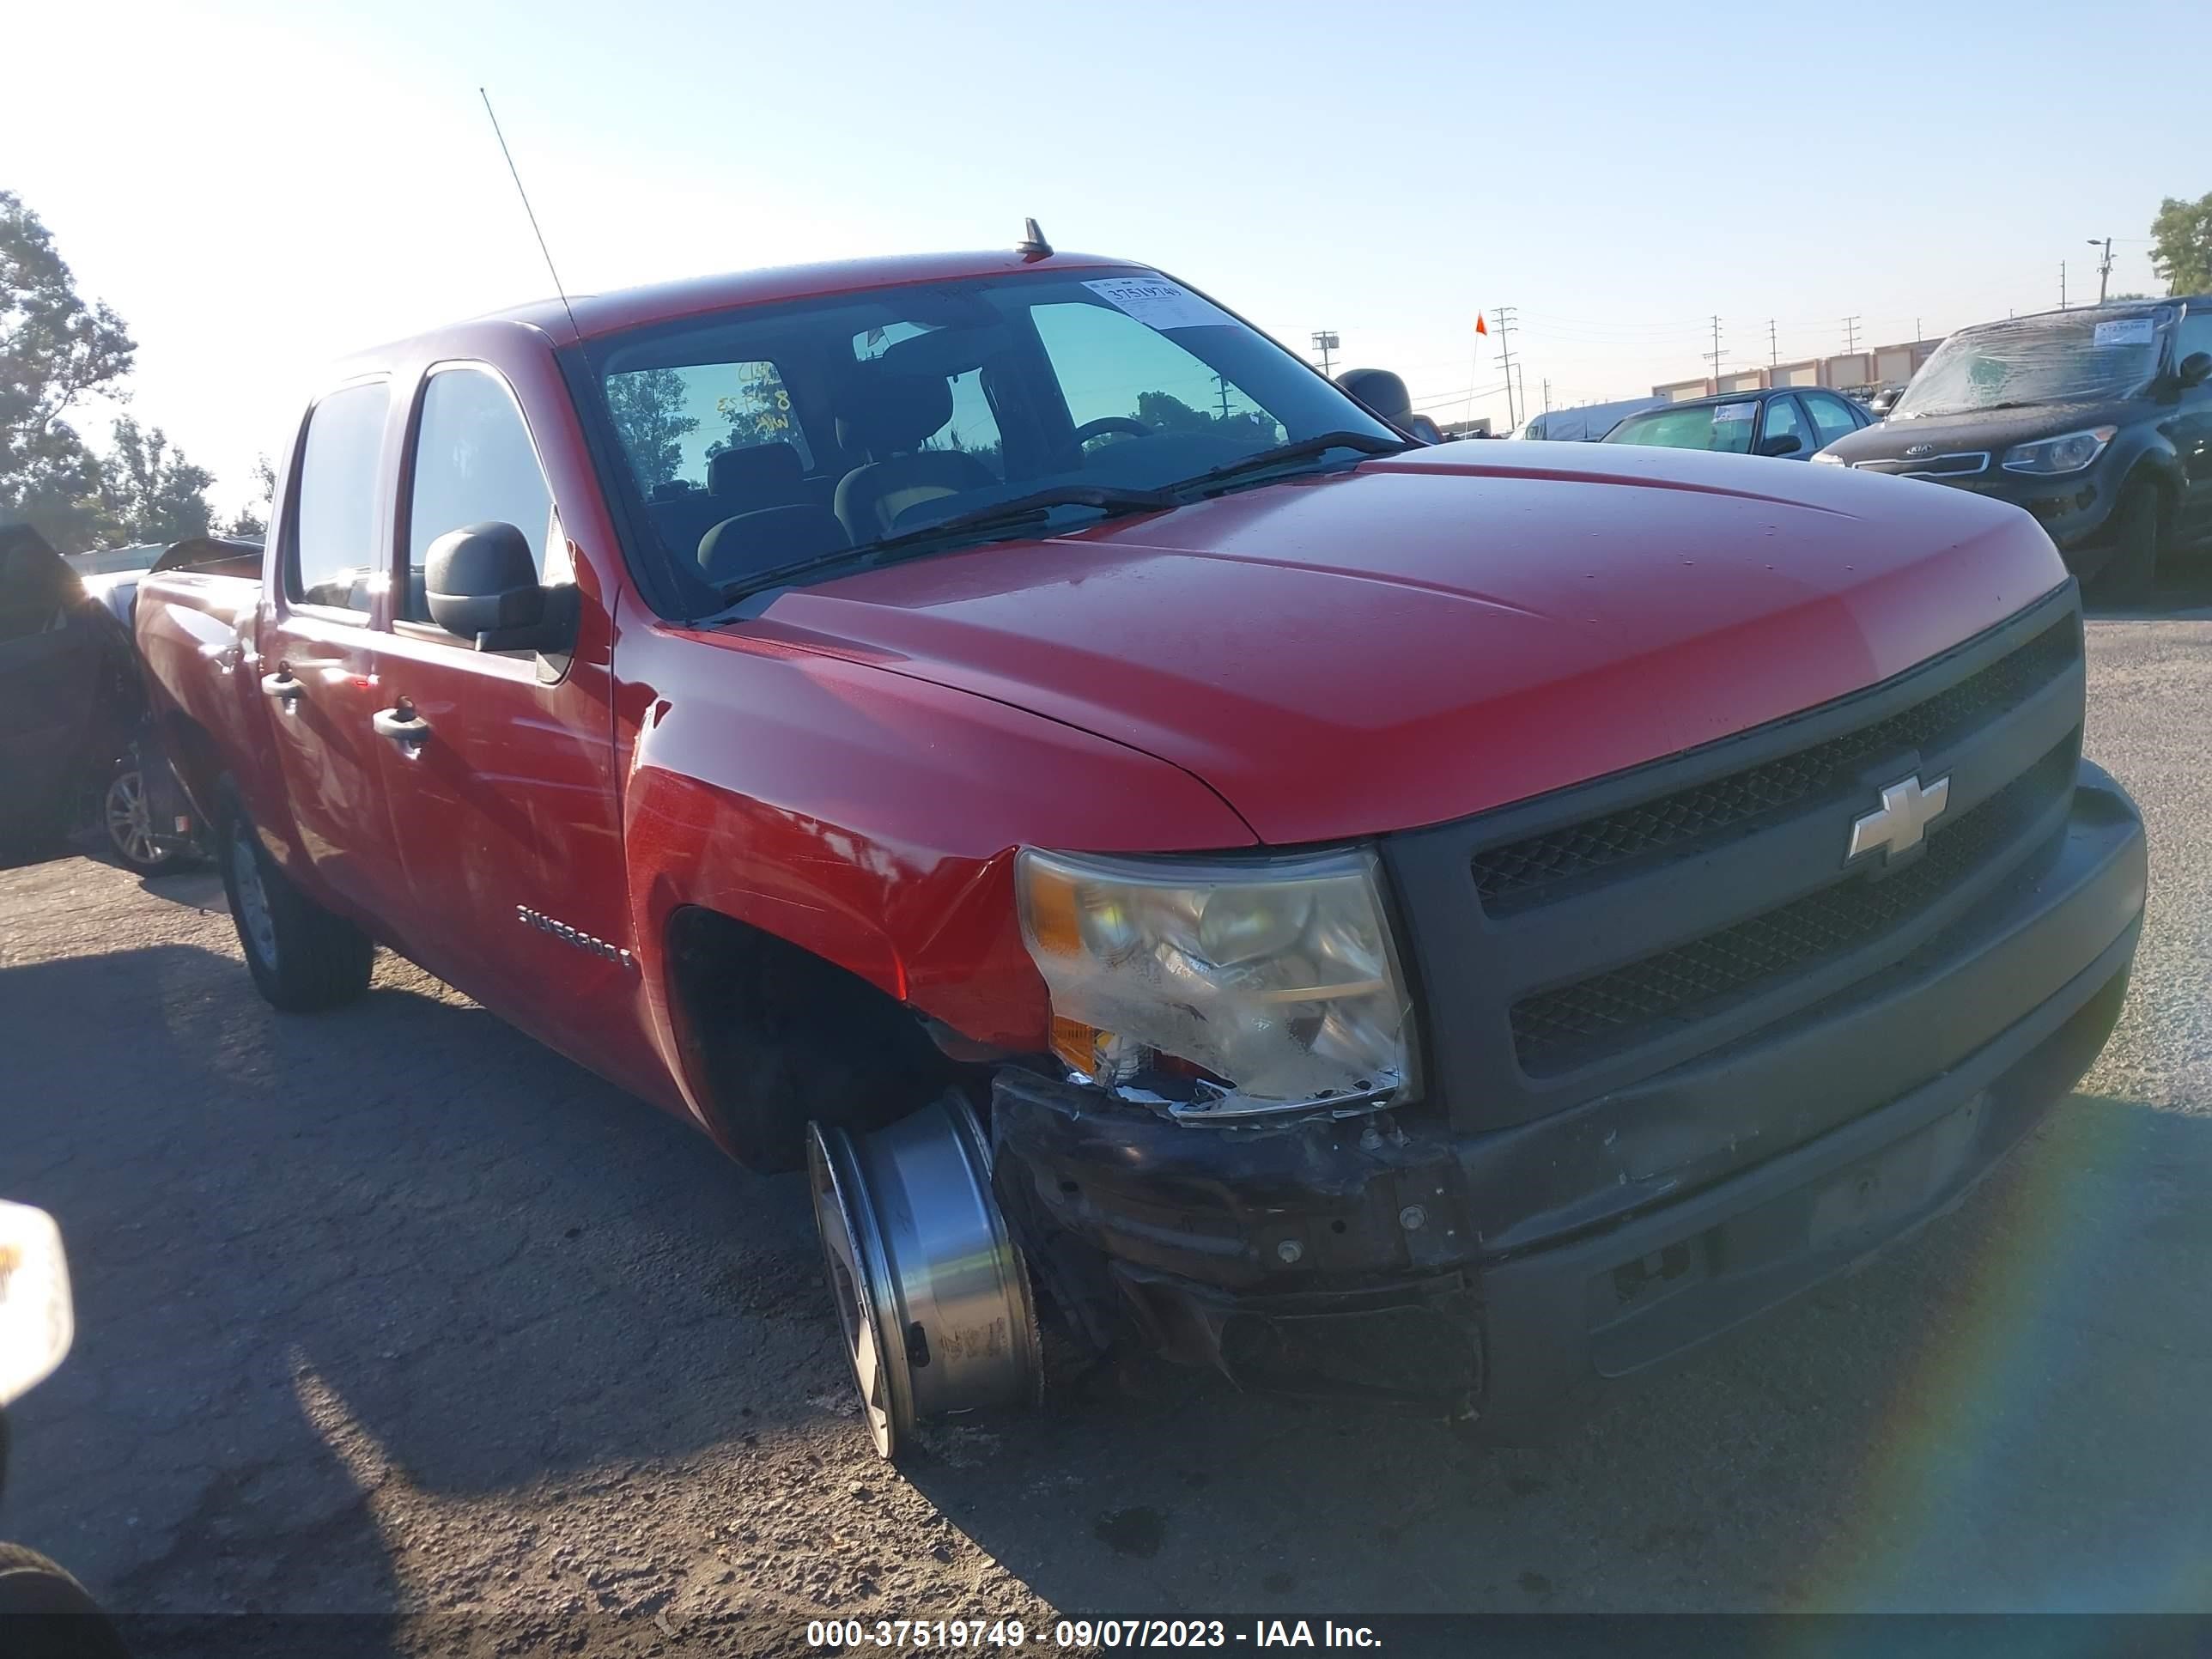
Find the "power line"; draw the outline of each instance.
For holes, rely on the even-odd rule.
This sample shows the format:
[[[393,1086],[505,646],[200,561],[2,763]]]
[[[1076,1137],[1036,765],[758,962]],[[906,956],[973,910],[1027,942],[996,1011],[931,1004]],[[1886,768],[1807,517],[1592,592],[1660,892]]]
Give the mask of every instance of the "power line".
[[[1492,314],[1498,320],[1495,331],[1498,337],[1502,366],[1505,374],[1509,428],[1517,430],[1519,423],[1516,410],[1510,337],[1516,326],[1513,319],[1516,306],[1493,307]]]
[[[2103,305],[2106,301],[2109,277],[2112,264],[2112,248],[2113,239],[2108,236],[2101,240],[2102,253],[2099,266],[2100,278],[2099,305]],[[2099,246],[2099,239],[2090,238],[2089,244],[2093,246]]]

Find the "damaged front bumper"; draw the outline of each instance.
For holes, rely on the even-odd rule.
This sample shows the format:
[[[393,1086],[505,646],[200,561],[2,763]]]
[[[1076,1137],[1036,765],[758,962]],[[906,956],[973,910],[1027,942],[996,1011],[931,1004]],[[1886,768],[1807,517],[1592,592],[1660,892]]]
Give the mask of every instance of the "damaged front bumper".
[[[2123,791],[2086,765],[2073,813],[2050,860],[1886,975],[1772,1029],[1639,1083],[1506,1129],[1455,1133],[1438,1104],[1376,1116],[1244,1127],[1188,1127],[1086,1089],[1009,1067],[994,1085],[994,1188],[1048,1296],[1099,1344],[1133,1333],[1173,1358],[1215,1366],[1241,1386],[1415,1402],[1508,1429],[1547,1418],[1585,1382],[1630,1373],[1714,1336],[1845,1268],[1954,1205],[2087,1070],[2118,1019],[2139,929],[2147,872],[2141,822]],[[1790,1123],[1792,1101],[1834,1092],[1839,1075],[1856,1094],[1854,1109],[1817,1133],[1775,1147],[1745,1144],[1746,1122]]]

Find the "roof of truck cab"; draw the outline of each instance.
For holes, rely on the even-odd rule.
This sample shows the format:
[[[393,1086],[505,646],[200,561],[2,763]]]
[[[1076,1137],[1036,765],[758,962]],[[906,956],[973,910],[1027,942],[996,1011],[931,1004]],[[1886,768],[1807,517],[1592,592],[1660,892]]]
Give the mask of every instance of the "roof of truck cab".
[[[516,321],[540,328],[562,343],[738,307],[915,283],[1085,269],[1150,269],[1137,262],[1078,253],[1057,253],[1036,258],[1006,251],[883,257],[725,273],[593,294],[549,297],[490,313],[472,321]]]

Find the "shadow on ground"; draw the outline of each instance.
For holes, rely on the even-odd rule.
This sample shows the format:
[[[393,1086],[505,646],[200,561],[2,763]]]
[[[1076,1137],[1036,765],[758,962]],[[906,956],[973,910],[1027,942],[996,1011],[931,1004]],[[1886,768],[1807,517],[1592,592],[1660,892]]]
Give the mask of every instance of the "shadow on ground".
[[[77,1279],[79,1350],[22,1407],[8,1521],[129,1608],[392,1606],[393,1555],[363,1494],[391,1480],[500,1505],[525,1486],[546,1506],[633,1470],[823,1428],[839,1375],[799,1185],[743,1176],[705,1142],[388,960],[367,1000],[335,1015],[284,1018],[244,994],[236,958],[193,946],[159,945],[0,970],[0,1048],[9,1059],[3,1188],[61,1217]],[[1615,1388],[1542,1448],[1484,1450],[1428,1422],[1237,1395],[1211,1378],[1154,1368],[1089,1375],[1037,1416],[941,1431],[914,1484],[1003,1567],[1062,1609],[1326,1611],[1626,1608],[2212,1607],[2212,1119],[2076,1097],[1965,1207],[1892,1256],[1658,1375]]]
[[[799,1184],[745,1178],[706,1142],[387,958],[363,1001],[330,1016],[283,1018],[246,994],[237,959],[194,947],[162,945],[0,970],[0,1048],[9,1070],[3,1191],[54,1212],[64,1228],[77,1300],[78,1346],[63,1369],[19,1407],[9,1510],[68,1522],[63,1533],[27,1535],[131,1608],[235,1605],[389,1606],[363,1487],[395,1477],[439,1492],[487,1493],[536,1478],[650,1462],[729,1439],[753,1399],[775,1408],[827,1352],[827,1308]]]
[[[2076,1096],[1965,1207],[1860,1272],[1660,1371],[1601,1392],[1581,1420],[1534,1449],[1480,1449],[1440,1425],[1237,1396],[1203,1378],[1151,1374],[1149,1399],[1094,1382],[1091,1400],[971,1438],[968,1466],[916,1468],[916,1484],[1008,1569],[1062,1608],[1133,1611],[1236,1607],[1284,1613],[1464,1610],[2212,1608],[2212,1219],[2197,1196],[2212,1185],[2212,1119]]]

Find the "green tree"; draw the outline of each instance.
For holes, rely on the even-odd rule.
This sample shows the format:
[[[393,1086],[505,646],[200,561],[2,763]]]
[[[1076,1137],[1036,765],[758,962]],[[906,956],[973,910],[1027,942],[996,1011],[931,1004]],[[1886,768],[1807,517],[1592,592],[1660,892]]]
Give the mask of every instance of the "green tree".
[[[171,542],[210,532],[212,511],[204,492],[214,481],[212,473],[191,463],[167,441],[161,428],[142,428],[134,418],[125,416],[114,422],[112,450],[99,467],[100,526],[106,538],[117,544]]]
[[[2183,295],[2212,291],[2212,191],[2192,202],[2166,198],[2151,226],[2154,244],[2150,260],[2156,275],[2167,283],[2170,294]]]
[[[681,440],[698,428],[698,419],[683,412],[688,390],[682,376],[674,369],[664,368],[617,374],[609,378],[607,387],[610,408],[618,434],[641,486],[648,490],[675,477],[683,467]]]
[[[227,535],[258,539],[266,534],[270,514],[272,509],[275,478],[271,459],[265,453],[258,456],[252,470],[252,477],[258,488],[258,497],[242,508],[222,530]]]
[[[0,517],[27,520],[61,551],[82,549],[97,532],[99,465],[65,416],[82,398],[96,392],[120,398],[115,388],[131,367],[136,346],[119,317],[106,304],[86,304],[43,222],[14,192],[0,191]]]

